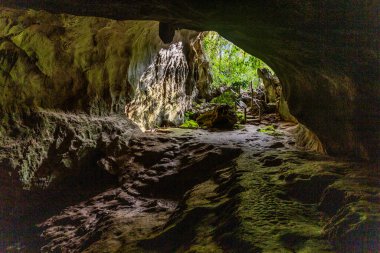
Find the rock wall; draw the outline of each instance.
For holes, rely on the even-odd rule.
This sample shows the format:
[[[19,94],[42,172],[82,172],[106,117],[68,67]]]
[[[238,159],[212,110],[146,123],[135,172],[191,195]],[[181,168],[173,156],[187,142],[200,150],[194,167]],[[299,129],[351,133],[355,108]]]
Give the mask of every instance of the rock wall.
[[[95,193],[105,191],[110,184],[116,184],[118,179],[113,176],[112,171],[106,171],[103,160],[109,156],[127,152],[130,138],[141,132],[137,125],[122,116],[108,116],[96,117],[83,114],[72,114],[44,111],[24,116],[25,122],[18,122],[19,126],[27,123],[28,132],[17,138],[6,135],[0,137],[0,252],[13,251],[4,249],[12,244],[13,240],[17,241],[24,235],[10,232],[14,229],[26,230],[26,234],[30,234],[35,226],[31,221],[52,211],[57,211],[64,208],[69,203],[76,203]],[[27,249],[31,252],[40,252],[40,250]],[[13,252],[25,252],[22,248]]]
[[[263,68],[257,70],[258,76],[262,79],[264,88],[265,95],[265,99],[267,103],[275,103],[279,114],[280,118],[285,121],[296,123],[297,125],[294,130],[295,137],[297,135],[296,142],[297,146],[305,150],[316,152],[322,154],[326,154],[326,151],[317,135],[314,133],[304,125],[298,122],[298,120],[290,113],[288,103],[285,98],[285,95],[282,89],[281,83],[276,75],[271,73],[268,69]]]
[[[91,17],[80,17],[63,14],[52,14],[42,11],[9,9],[0,7],[0,194],[1,212],[9,217],[0,219],[0,238],[8,242],[7,224],[15,223],[14,219],[27,219],[28,213],[37,208],[29,197],[33,194],[38,203],[42,203],[46,192],[52,193],[52,198],[61,199],[60,208],[65,201],[76,201],[105,187],[116,179],[112,177],[113,172],[108,170],[110,161],[105,157],[127,150],[129,138],[141,129],[124,115],[125,105],[130,104],[129,111],[131,117],[142,126],[148,128],[164,123],[177,124],[182,120],[184,111],[195,96],[206,94],[209,78],[207,64],[203,57],[198,32],[183,30],[175,31],[175,39],[172,44],[164,45],[159,36],[159,23],[154,21],[120,21]],[[69,190],[72,194],[60,194]],[[169,57],[174,51],[176,57]]]
[[[135,133],[141,132],[139,128],[131,121],[121,116],[94,117],[82,114],[68,114],[64,113],[44,111],[32,114],[27,120],[30,129],[28,134],[22,138],[14,138],[7,136],[0,138],[1,147],[0,158],[0,166],[2,174],[9,176],[9,180],[2,179],[6,182],[12,184],[19,180],[23,189],[31,189],[38,188],[43,189],[62,180],[62,176],[70,176],[77,173],[77,171],[96,166],[96,162],[101,159],[102,155],[106,153],[118,152],[122,147],[127,147],[129,138]]]
[[[168,46],[161,49],[151,64],[143,74],[138,84],[134,98],[126,107],[126,114],[137,123],[139,124],[142,129],[152,128],[163,125],[178,125],[184,122],[184,112],[190,108],[192,103],[197,96],[206,96],[208,86],[211,82],[211,77],[208,71],[208,63],[203,57],[203,50],[201,46],[201,34],[190,31],[182,31],[181,33],[177,32],[173,42]],[[188,38],[185,40],[191,43],[185,43],[183,38]]]
[[[150,111],[148,116],[138,106],[133,108],[139,112],[132,111],[135,120],[144,124],[144,117],[150,117],[149,125],[159,124],[165,120],[175,123],[179,122],[190,98],[197,94],[197,72],[193,63],[202,52],[193,53],[193,45],[199,33],[188,31],[176,31],[174,45],[164,45],[159,36],[159,23],[152,21],[120,21],[91,17],[80,17],[63,14],[53,15],[44,11],[20,10],[1,8],[0,24],[0,111],[3,131],[12,119],[19,119],[22,114],[39,108],[59,110],[71,112],[83,112],[94,115],[122,114],[126,105],[133,99],[147,100],[144,91],[154,89],[154,97],[148,94],[151,105],[159,102],[172,117],[167,118],[161,110]],[[172,48],[177,48],[177,58],[169,58],[168,54]],[[166,93],[166,88],[160,88],[160,84],[166,87],[169,82],[172,90]],[[160,71],[153,71],[158,60]],[[166,100],[154,101],[157,97],[166,97]],[[166,76],[169,65],[171,76]],[[179,94],[175,89],[184,91]],[[166,53],[166,59],[161,57]]]
[[[104,3],[98,2],[89,4],[86,0],[43,1],[39,0],[3,0],[1,5],[42,9],[54,12],[65,12],[79,15],[100,16],[118,19],[150,19],[163,21],[177,27],[183,27],[208,31],[215,30],[247,51],[265,61],[276,73],[283,83],[291,113],[301,122],[318,135],[330,154],[364,158],[374,160],[380,158],[380,131],[379,127],[380,111],[379,97],[380,93],[379,42],[379,16],[380,4],[378,0],[356,1],[352,0],[324,1],[277,0],[261,1],[242,0],[237,3],[233,1],[174,1],[160,0],[152,2],[147,0],[135,1],[121,1],[115,0]]]
[[[261,68],[263,69],[257,69],[257,73],[260,79],[261,78],[262,79],[265,93],[265,97],[266,103],[276,103],[278,102],[278,98],[282,95],[281,84],[277,76],[273,74],[266,68]]]

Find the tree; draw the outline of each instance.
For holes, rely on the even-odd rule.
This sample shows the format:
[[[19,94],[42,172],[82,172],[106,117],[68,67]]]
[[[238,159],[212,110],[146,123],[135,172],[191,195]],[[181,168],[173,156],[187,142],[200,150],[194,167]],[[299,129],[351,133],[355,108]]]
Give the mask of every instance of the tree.
[[[203,47],[210,61],[213,78],[213,86],[218,87],[224,85],[230,86],[237,83],[241,84],[242,88],[247,88],[249,83],[253,81],[256,87],[258,84],[257,68],[262,68],[264,67],[269,68],[263,61],[247,53],[215,32],[208,32],[203,41]]]

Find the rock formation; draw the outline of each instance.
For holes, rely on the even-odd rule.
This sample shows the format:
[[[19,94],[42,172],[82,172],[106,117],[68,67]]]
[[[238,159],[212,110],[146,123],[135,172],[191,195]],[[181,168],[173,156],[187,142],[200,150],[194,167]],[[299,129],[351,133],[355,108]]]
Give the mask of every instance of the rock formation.
[[[208,128],[225,129],[233,129],[233,128],[238,121],[238,118],[235,111],[234,111],[232,107],[226,104],[218,104],[220,105],[216,105],[205,112],[200,114],[196,119],[197,123],[201,126]]]
[[[17,127],[23,127],[16,136],[0,136],[0,200],[1,204],[0,227],[0,251],[4,251],[4,246],[9,247],[18,235],[14,233],[13,229],[21,231],[33,229],[38,218],[59,209],[66,205],[86,198],[97,192],[103,192],[110,184],[118,181],[112,177],[112,171],[108,171],[100,166],[103,159],[111,155],[116,155],[128,149],[129,140],[132,136],[141,132],[137,125],[121,116],[92,117],[87,115],[69,114],[47,111],[40,111],[23,118],[26,122],[17,122]],[[42,210],[40,213],[35,210]]]
[[[207,75],[208,69],[201,65],[203,50],[197,45],[200,33],[188,31],[176,31],[173,45],[164,45],[159,36],[159,23],[151,21],[118,21],[101,18],[72,16],[64,14],[60,15],[53,15],[43,11],[27,11],[2,8],[0,18],[0,62],[1,66],[0,79],[1,85],[0,108],[3,124],[0,129],[6,127],[9,117],[20,117],[21,113],[35,110],[39,108],[88,113],[94,115],[109,115],[114,113],[123,114],[125,105],[134,99],[129,111],[133,119],[149,128],[165,122],[177,124],[182,120],[184,110],[189,106],[190,100],[199,93],[197,88],[198,80],[204,79],[199,86],[203,93],[209,83],[202,75]],[[140,114],[149,110],[146,121]],[[144,104],[137,102],[144,100]]]
[[[182,31],[177,33],[174,38],[174,42],[166,48],[162,48],[151,64],[141,77],[135,90],[134,98],[126,107],[125,111],[128,117],[132,119],[144,129],[152,128],[164,125],[179,125],[183,123],[185,111],[189,109],[194,99],[200,95],[204,96],[209,85],[210,81],[207,65],[203,66],[206,61],[203,57],[203,51],[200,45],[201,34],[190,31]],[[204,77],[207,80],[199,80]]]
[[[258,75],[263,81],[265,94],[265,98],[267,103],[276,103],[276,110],[283,121],[284,120],[290,122],[297,123],[298,125],[295,131],[297,138],[296,142],[298,147],[302,148],[306,150],[314,151],[325,155],[326,151],[317,135],[309,129],[304,125],[298,122],[298,120],[290,113],[288,103],[285,98],[285,95],[282,90],[280,81],[276,75],[269,72],[269,70],[264,68],[265,69],[258,69]]]
[[[265,1],[178,1],[158,0],[154,1],[20,0],[1,0],[0,8],[0,252],[100,252],[173,252],[178,251],[201,252],[378,252],[380,243],[379,222],[379,125],[379,4],[378,0],[354,1],[269,0]],[[208,97],[207,87],[211,79],[200,43],[201,31],[215,30],[247,51],[264,60],[276,73],[281,81],[284,94],[279,104],[288,102],[290,113],[313,132],[300,125],[298,129],[299,139],[294,138],[288,124],[267,125],[276,134],[269,135],[255,126],[231,132],[213,132],[180,129],[142,133],[137,125],[123,115],[126,107],[129,116],[143,128],[180,123],[185,110],[196,95]],[[370,160],[371,163],[350,163],[295,148],[297,142],[303,143],[306,148],[324,152],[320,139],[329,154]],[[33,8],[27,10],[9,8]]]
[[[48,113],[49,122],[56,122],[61,129],[67,123],[80,123],[85,128],[90,120],[96,125],[115,129],[115,134],[110,136],[92,130],[93,137],[103,144],[91,161],[100,167],[82,167],[81,173],[72,173],[68,180],[57,181],[45,191],[32,191],[11,195],[0,201],[7,204],[0,214],[0,251],[18,252],[174,252],[178,251],[201,252],[335,252],[354,253],[377,252],[380,241],[378,212],[379,205],[377,174],[362,165],[336,161],[319,154],[301,151],[294,147],[295,140],[289,132],[288,123],[277,125],[276,135],[261,134],[256,126],[249,126],[245,129],[235,131],[213,132],[198,130],[173,129],[150,133],[131,132],[119,135],[120,120],[61,116]],[[74,139],[61,133],[63,144],[74,140],[73,145],[60,145],[57,155],[71,153],[79,155],[92,140],[75,134]],[[12,203],[16,204],[11,212],[5,208]],[[76,141],[80,136],[85,143],[79,146]],[[1,197],[6,197],[1,184]],[[72,153],[72,146],[80,147]],[[4,217],[3,213],[13,214]]]
[[[373,0],[358,2],[353,0],[345,1],[279,1],[275,0],[255,2],[247,0],[237,2],[231,1],[193,1],[189,2],[160,0],[152,2],[147,0],[137,1],[122,1],[113,0],[106,3],[97,2],[90,4],[84,0],[41,1],[37,0],[2,0],[2,6],[42,9],[53,12],[63,12],[79,15],[99,16],[117,19],[142,19],[159,20],[171,24],[176,27],[207,31],[215,30],[250,53],[262,59],[276,72],[283,84],[290,110],[295,117],[318,135],[330,154],[372,159],[379,158],[379,114],[380,76],[378,51],[379,37],[379,1]]]
[[[257,72],[259,77],[263,80],[265,95],[266,103],[277,103],[282,93],[281,88],[281,84],[277,76],[273,75],[268,69],[264,68],[262,69],[258,69]]]

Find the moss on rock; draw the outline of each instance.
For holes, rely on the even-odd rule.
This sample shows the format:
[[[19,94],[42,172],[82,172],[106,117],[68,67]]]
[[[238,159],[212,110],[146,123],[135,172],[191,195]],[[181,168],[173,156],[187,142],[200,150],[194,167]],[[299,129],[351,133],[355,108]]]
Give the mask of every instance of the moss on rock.
[[[199,128],[199,124],[196,121],[192,120],[187,120],[179,127],[183,128],[187,128],[194,129]]]

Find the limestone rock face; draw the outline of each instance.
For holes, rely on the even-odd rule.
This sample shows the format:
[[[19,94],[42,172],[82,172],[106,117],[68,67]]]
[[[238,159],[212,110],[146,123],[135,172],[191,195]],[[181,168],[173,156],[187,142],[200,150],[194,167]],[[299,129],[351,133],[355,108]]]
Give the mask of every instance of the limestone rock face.
[[[277,103],[278,98],[282,95],[281,89],[281,85],[279,80],[277,76],[271,74],[269,70],[265,68],[262,69],[258,69],[257,71],[258,75],[263,81],[266,98],[266,102],[269,103]]]
[[[379,100],[380,93],[379,42],[379,15],[380,3],[376,0],[360,1],[316,1],[284,0],[255,1],[245,0],[237,2],[233,1],[174,1],[160,0],[152,2],[147,0],[135,1],[122,1],[114,0],[103,2],[89,3],[85,0],[42,1],[38,0],[2,0],[3,6],[43,9],[54,12],[65,12],[79,15],[100,16],[117,19],[142,19],[159,20],[176,26],[207,31],[215,30],[247,51],[262,59],[275,71],[282,83],[291,113],[301,122],[318,135],[330,154],[373,159],[380,157]]]
[[[188,100],[198,94],[196,86],[205,68],[198,70],[198,64],[193,64],[201,59],[202,49],[198,47],[194,53],[198,33],[189,31],[176,31],[173,45],[164,45],[159,36],[159,23],[152,21],[120,21],[91,17],[78,17],[64,14],[55,15],[42,11],[20,10],[1,8],[0,21],[0,113],[5,125],[13,115],[39,108],[60,110],[74,112],[84,112],[94,115],[108,115],[114,113],[122,114],[126,105],[134,98],[135,107],[129,111],[136,121],[148,126],[159,124],[166,120],[176,124],[183,118],[182,114],[188,105]],[[139,101],[148,102],[145,107],[140,107]],[[175,52],[177,57],[171,58],[168,54]],[[146,124],[144,117],[148,117]]]
[[[199,33],[190,31],[177,32],[172,44],[167,47],[161,49],[151,64],[143,74],[138,83],[133,100],[126,107],[126,114],[132,119],[139,124],[141,128],[145,129],[163,125],[178,125],[183,123],[185,110],[189,109],[194,99],[200,91],[206,90],[210,81],[207,65],[202,64],[207,61],[202,58],[203,52],[201,45],[201,36]],[[198,82],[199,78],[207,78],[202,82]]]
[[[110,183],[118,180],[112,177],[112,172],[103,169],[101,163],[106,157],[121,153],[128,149],[129,141],[132,135],[137,134],[141,132],[137,125],[130,120],[120,116],[111,116],[93,117],[93,116],[44,111],[24,117],[25,122],[18,122],[17,127],[23,126],[28,132],[24,132],[20,128],[16,138],[9,135],[0,137],[0,201],[1,205],[0,224],[0,252],[9,252],[1,247],[8,246],[11,241],[15,239],[10,231],[14,227],[34,227],[30,223],[31,216],[36,217],[48,211],[49,207],[56,210],[63,208],[65,204],[74,202],[104,189]],[[35,249],[30,252],[41,252]],[[45,193],[51,194],[49,198]],[[42,212],[36,211],[42,208]]]
[[[140,133],[139,128],[130,120],[119,116],[97,117],[93,117],[85,115],[74,115],[55,112],[41,112],[33,115],[27,121],[34,121],[30,125],[31,130],[22,138],[5,137],[0,139],[1,148],[0,159],[1,173],[9,176],[15,180],[5,180],[3,181],[13,183],[19,179],[24,189],[44,189],[68,176],[76,174],[78,170],[96,166],[96,162],[101,159],[102,154],[106,153],[110,154],[119,152],[128,145],[129,138],[135,133]]]

